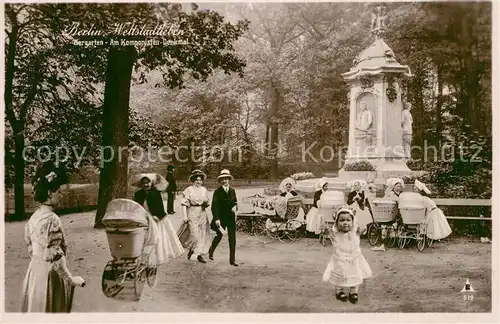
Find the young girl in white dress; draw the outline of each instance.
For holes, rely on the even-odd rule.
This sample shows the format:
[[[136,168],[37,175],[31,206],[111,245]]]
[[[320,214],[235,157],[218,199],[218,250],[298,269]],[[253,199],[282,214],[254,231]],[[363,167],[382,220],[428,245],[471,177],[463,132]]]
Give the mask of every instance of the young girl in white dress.
[[[331,283],[335,288],[336,299],[346,302],[348,300],[353,304],[358,302],[358,286],[367,278],[372,277],[372,272],[367,262],[361,252],[360,243],[360,234],[362,230],[355,222],[354,211],[349,208],[340,208],[336,214],[335,223],[333,227],[333,247],[334,251],[323,275],[323,281]]]

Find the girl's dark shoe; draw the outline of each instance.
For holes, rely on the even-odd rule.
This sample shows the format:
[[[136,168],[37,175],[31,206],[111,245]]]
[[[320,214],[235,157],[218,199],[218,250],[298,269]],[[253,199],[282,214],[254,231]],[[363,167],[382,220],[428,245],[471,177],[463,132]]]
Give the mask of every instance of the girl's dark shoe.
[[[341,301],[345,302],[349,299],[348,298],[344,292],[342,291],[341,291],[336,294],[336,299],[341,300]]]
[[[197,258],[197,260],[201,263],[206,263],[206,262],[202,256],[200,254]]]
[[[356,304],[357,303],[359,298],[358,299],[358,294],[356,293],[350,293],[349,296],[349,301],[354,304]]]
[[[190,259],[194,252],[191,250],[190,250],[187,255],[188,261]]]

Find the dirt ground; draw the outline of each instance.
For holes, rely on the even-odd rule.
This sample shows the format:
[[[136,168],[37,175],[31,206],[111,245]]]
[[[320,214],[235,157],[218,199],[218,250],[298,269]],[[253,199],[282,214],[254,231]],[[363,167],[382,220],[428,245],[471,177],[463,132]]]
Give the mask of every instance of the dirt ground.
[[[331,252],[331,244],[324,247],[315,238],[304,238],[297,242],[286,244],[263,237],[255,237],[239,232],[237,236],[237,257],[240,267],[231,267],[228,263],[228,244],[224,239],[216,251],[215,260],[202,265],[195,260],[190,261],[184,256],[161,267],[157,286],[154,290],[146,286],[139,302],[110,299],[105,297],[101,290],[101,275],[106,262],[111,259],[105,231],[92,229],[95,212],[89,212],[61,216],[69,239],[68,266],[73,273],[84,277],[87,281],[86,287],[76,289],[73,312],[129,312],[134,311],[157,312],[393,312],[491,312],[491,244],[481,244],[478,239],[455,238],[437,243],[419,253],[413,245],[402,250],[395,248],[384,252],[371,251],[366,239],[362,240],[363,253],[371,267],[375,277],[368,280],[360,287],[360,302],[356,305],[335,300],[332,287],[320,281]],[[5,223],[5,312],[18,312],[23,277],[30,262],[23,238],[24,222]],[[468,278],[475,292],[473,300],[465,300],[460,292]],[[179,212],[170,218],[175,228],[180,225],[181,217]],[[257,192],[241,189],[236,192],[241,198]]]

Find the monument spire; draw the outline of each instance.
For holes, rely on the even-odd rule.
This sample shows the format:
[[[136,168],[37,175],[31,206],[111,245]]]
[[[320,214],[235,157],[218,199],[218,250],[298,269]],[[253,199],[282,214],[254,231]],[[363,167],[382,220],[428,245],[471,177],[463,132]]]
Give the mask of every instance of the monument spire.
[[[371,31],[370,29],[371,34],[375,36],[376,40],[382,37],[384,33],[386,28],[385,21],[387,17],[387,7],[383,4],[380,5],[377,5],[374,9],[371,14],[372,18],[371,19]]]

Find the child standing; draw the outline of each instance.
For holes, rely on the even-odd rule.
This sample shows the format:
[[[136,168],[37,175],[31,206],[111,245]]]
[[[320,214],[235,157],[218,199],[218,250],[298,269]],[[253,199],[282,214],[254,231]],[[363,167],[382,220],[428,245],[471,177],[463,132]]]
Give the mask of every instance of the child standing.
[[[362,230],[357,225],[354,219],[354,212],[348,208],[342,208],[337,211],[335,221],[333,228],[333,245],[334,251],[325,271],[323,275],[323,281],[328,282],[334,285],[336,290],[336,299],[340,300],[344,302],[348,300],[353,304],[358,302],[358,287],[363,281],[366,278],[372,277],[372,272],[369,266],[361,252],[360,243],[360,234]],[[349,295],[345,295],[348,289]]]

